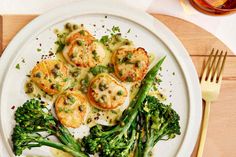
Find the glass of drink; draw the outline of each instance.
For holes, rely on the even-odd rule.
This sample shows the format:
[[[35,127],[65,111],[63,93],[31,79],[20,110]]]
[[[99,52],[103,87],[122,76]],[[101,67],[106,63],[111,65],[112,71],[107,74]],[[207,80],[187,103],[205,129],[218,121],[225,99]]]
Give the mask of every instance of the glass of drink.
[[[220,15],[227,14],[231,13],[236,12],[236,0],[190,0],[190,2],[193,6],[193,7],[202,12],[207,14],[214,15]]]

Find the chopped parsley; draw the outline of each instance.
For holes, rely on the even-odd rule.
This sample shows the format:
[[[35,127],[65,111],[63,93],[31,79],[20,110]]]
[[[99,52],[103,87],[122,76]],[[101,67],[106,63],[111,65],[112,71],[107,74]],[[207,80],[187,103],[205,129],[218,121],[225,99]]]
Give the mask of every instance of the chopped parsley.
[[[133,80],[133,78],[129,76],[126,78],[127,83],[128,82],[132,82]]]
[[[128,52],[127,57],[127,59],[131,60],[129,59],[131,59],[133,54],[131,53],[133,52]]]
[[[74,104],[76,100],[75,99],[72,95],[68,95],[68,100],[69,98],[70,103]]]
[[[130,33],[131,29],[130,29],[126,32],[129,33]]]
[[[59,112],[62,112],[63,110],[62,106],[61,108],[60,106],[58,109]]]
[[[63,82],[67,82],[69,79],[70,78],[67,78],[63,79]]]
[[[101,73],[105,73],[103,72],[107,73],[111,73],[114,72],[114,68],[115,67],[111,66],[97,65],[97,66],[90,68],[89,72],[90,72],[95,76]]]
[[[155,83],[159,83],[163,81],[162,80],[158,78],[156,78],[155,81]]]
[[[15,68],[18,69],[20,69],[20,64],[16,64]]]
[[[106,36],[102,36],[100,40],[100,42],[104,44],[105,46],[107,44],[109,39],[108,35],[104,35]]]
[[[82,46],[83,44],[84,43],[80,40],[77,40],[76,42],[78,46]]]
[[[80,85],[81,85],[80,89],[83,93],[87,93],[87,91],[89,84],[89,78],[87,74],[85,77],[85,78],[80,81]]]
[[[54,43],[58,46],[56,52],[60,52],[64,49],[65,45],[65,43],[64,43],[59,40]]]
[[[85,31],[84,30],[80,30],[79,32],[81,35],[85,35]]]
[[[94,50],[92,51],[93,59],[96,61],[98,61],[99,57],[98,56],[96,50]]]
[[[118,114],[116,111],[112,110],[110,111],[114,114]]]
[[[60,85],[57,83],[56,82],[55,86],[58,91],[60,89]]]
[[[66,113],[70,113],[68,112],[72,113],[72,110],[67,108],[64,108],[64,112]]]
[[[120,77],[121,76],[123,75],[123,71],[121,69],[119,72]]]
[[[56,52],[61,52],[64,48],[66,44],[65,38],[68,36],[68,33],[64,32],[65,33],[58,33],[57,36],[58,39],[57,40],[55,43],[57,45],[57,49]]]
[[[39,48],[36,49],[38,50],[36,51],[41,52],[41,49]]]
[[[119,26],[113,26],[112,29],[113,33],[121,32],[120,31],[120,30]]]

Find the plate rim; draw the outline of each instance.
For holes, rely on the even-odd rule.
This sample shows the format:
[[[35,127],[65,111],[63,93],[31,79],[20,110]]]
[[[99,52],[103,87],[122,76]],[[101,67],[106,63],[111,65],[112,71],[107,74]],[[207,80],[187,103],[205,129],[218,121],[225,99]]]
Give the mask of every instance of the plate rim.
[[[73,2],[61,7],[56,8],[36,18],[20,30],[17,34],[11,41],[5,50],[3,54],[0,59],[0,100],[1,102],[1,95],[3,88],[2,88],[4,81],[4,74],[8,70],[8,66],[13,60],[16,57],[17,53],[15,55],[14,53],[20,45],[28,40],[28,37],[32,36],[34,30],[41,27],[45,22],[50,21],[49,19],[55,17],[58,21],[65,19],[68,15],[57,17],[61,12],[65,12],[69,10],[68,8],[72,8],[76,6],[86,6],[85,9],[80,10],[76,15],[84,14],[92,11],[95,13],[109,14],[125,18],[137,23],[150,31],[163,42],[164,45],[172,52],[173,56],[176,60],[180,67],[182,72],[183,72],[189,96],[189,103],[191,104],[189,107],[189,116],[188,120],[185,134],[183,138],[183,141],[178,151],[177,156],[184,157],[190,156],[197,140],[198,134],[200,128],[202,112],[202,103],[201,92],[197,73],[190,57],[187,51],[179,40],[172,31],[159,21],[152,16],[140,10],[130,7],[123,3],[118,1],[100,0],[82,0],[78,2]],[[0,118],[0,128],[2,139],[4,145],[7,149],[9,155],[14,157],[12,150],[3,134],[2,119],[2,115]],[[160,28],[157,31],[156,27]],[[2,107],[0,105],[0,112]],[[57,21],[53,19],[53,22]],[[176,53],[181,52],[183,53]]]

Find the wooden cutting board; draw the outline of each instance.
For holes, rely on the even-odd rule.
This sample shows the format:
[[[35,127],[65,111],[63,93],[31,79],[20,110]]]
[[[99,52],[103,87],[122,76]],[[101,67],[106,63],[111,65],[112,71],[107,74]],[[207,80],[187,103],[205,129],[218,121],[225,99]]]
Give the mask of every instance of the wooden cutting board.
[[[221,41],[211,34],[203,29],[195,25],[184,20],[169,16],[156,14],[153,14],[154,17],[161,21],[171,29],[182,42],[185,47],[188,51],[197,70],[198,74],[200,74],[202,67],[203,62],[213,48],[228,51],[229,53],[225,67],[223,82],[220,95],[218,101],[212,104],[207,138],[206,144],[205,146],[204,157],[235,157],[236,155],[236,98],[236,56],[230,51],[228,47],[221,42]],[[2,15],[0,18],[0,54],[18,31],[29,22],[37,16],[35,15]],[[196,152],[197,144],[196,147],[191,157],[196,157]]]

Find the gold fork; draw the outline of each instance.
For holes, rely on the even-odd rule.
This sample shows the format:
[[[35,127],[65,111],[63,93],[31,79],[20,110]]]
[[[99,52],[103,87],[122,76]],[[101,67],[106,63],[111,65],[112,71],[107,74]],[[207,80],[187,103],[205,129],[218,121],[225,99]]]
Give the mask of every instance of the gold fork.
[[[197,154],[197,157],[202,157],[203,153],[204,146],[206,138],[208,122],[210,110],[210,106],[211,102],[216,101],[219,95],[222,79],[222,75],[224,67],[227,54],[227,52],[224,53],[222,50],[220,54],[218,57],[219,50],[216,50],[212,49],[212,51],[206,63],[201,79],[201,87],[203,100],[205,101],[205,107],[203,119],[202,124],[202,129],[200,137],[200,142]]]

